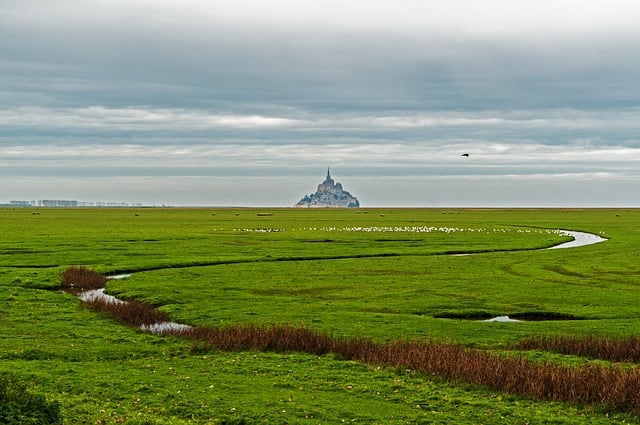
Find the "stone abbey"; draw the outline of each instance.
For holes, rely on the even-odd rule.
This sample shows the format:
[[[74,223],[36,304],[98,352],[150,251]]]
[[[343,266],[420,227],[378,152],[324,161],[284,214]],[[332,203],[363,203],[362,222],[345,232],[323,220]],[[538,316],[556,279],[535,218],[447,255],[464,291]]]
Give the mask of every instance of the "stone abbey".
[[[341,183],[336,183],[331,177],[329,167],[325,181],[319,184],[315,193],[303,197],[294,207],[313,208],[358,208],[360,205],[356,197],[352,196],[349,192],[344,190]]]

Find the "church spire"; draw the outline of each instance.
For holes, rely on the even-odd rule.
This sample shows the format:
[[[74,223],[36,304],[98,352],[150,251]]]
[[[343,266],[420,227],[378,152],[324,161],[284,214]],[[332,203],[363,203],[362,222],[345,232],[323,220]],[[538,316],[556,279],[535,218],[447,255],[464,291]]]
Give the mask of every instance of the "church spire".
[[[334,186],[334,182],[330,175],[330,170],[328,166],[327,171],[327,175],[325,181],[321,184],[328,186],[328,187],[332,187]]]

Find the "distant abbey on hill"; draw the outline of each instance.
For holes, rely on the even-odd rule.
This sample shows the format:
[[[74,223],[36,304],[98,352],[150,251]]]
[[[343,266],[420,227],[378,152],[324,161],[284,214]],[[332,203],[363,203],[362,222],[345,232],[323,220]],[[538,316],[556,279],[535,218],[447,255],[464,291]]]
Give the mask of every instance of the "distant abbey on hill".
[[[331,177],[328,168],[326,178],[324,182],[318,185],[317,191],[313,194],[307,195],[298,202],[294,207],[313,208],[358,208],[360,205],[358,200],[348,192],[344,190],[341,183],[336,183]]]

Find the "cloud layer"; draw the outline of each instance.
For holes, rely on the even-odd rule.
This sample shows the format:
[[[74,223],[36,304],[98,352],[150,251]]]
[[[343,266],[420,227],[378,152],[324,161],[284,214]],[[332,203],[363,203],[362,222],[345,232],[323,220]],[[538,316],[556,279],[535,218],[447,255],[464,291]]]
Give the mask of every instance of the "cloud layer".
[[[327,165],[363,205],[537,206],[637,206],[640,163],[640,84],[639,31],[635,22],[640,6],[631,1],[585,2],[432,1],[323,2],[297,1],[62,1],[49,5],[27,0],[0,3],[0,178],[12,183],[0,193],[0,201],[18,198],[62,197],[190,204],[290,206],[319,182]]]

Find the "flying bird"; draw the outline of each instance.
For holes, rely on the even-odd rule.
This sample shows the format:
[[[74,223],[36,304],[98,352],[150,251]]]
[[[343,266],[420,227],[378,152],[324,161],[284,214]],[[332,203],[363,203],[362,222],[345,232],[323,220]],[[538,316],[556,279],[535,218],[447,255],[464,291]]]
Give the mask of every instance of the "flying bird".
[[[463,153],[461,156],[465,157],[469,157],[469,154],[467,153]]]

